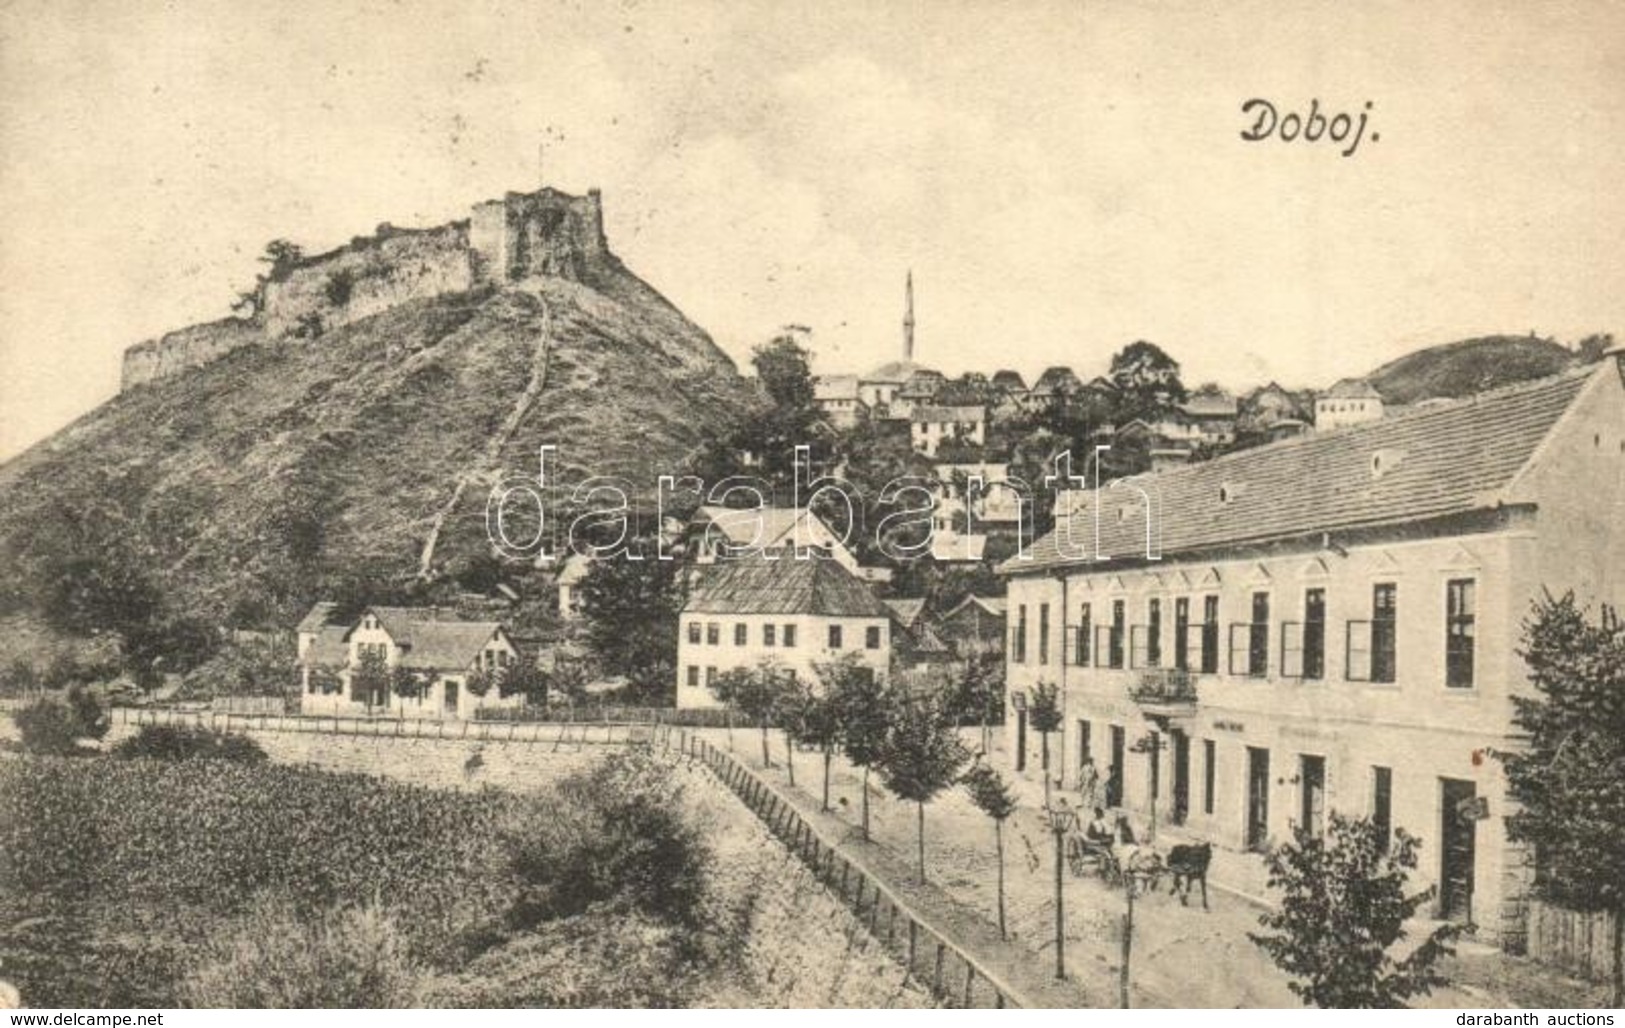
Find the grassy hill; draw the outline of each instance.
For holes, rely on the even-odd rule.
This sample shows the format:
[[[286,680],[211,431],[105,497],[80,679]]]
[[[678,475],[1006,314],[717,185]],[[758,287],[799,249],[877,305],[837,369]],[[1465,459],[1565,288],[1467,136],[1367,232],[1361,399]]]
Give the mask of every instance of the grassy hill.
[[[572,484],[586,474],[619,475],[652,492],[657,474],[677,472],[705,433],[742,406],[749,387],[708,336],[611,257],[585,282],[540,277],[406,304],[308,340],[268,341],[236,350],[213,363],[127,392],[0,467],[0,613],[33,612],[78,601],[57,586],[66,570],[96,582],[136,573],[126,606],[158,601],[166,610],[212,620],[289,624],[316,595],[415,577],[427,534],[442,521],[430,576],[448,583],[490,556],[484,516],[489,485],[499,473],[535,474],[541,444],[559,447],[551,469]]]
[[[1406,404],[1429,398],[1453,398],[1465,396],[1517,382],[1549,376],[1571,367],[1575,360],[1573,352],[1554,341],[1530,336],[1489,336],[1421,349],[1379,367],[1365,378],[1391,403]]]

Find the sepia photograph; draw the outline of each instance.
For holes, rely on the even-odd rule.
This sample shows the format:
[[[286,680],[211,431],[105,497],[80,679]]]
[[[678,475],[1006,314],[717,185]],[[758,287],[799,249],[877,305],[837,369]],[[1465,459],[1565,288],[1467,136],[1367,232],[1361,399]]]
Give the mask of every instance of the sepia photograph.
[[[1611,3],[1024,0],[334,0],[6,0],[0,4],[0,930],[0,1004],[10,1025],[192,1025],[302,1008],[333,1024],[384,1024],[382,1010],[661,1009],[847,1011],[1092,1008],[1123,1024],[1181,1009],[1272,1011],[1425,1007],[1439,1025],[1613,1025],[1625,995],[1625,8]]]

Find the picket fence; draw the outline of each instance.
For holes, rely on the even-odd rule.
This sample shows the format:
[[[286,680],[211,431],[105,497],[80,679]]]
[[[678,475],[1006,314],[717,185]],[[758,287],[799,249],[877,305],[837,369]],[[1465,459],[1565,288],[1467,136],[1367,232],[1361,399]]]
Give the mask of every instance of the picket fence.
[[[220,732],[243,731],[320,734],[377,738],[438,739],[563,745],[620,745],[649,742],[656,726],[646,722],[615,722],[540,723],[465,721],[422,718],[394,718],[345,715],[289,715],[219,711],[184,711],[156,708],[120,708],[111,710],[112,724],[139,727],[143,725],[192,725]]]
[[[1597,981],[1609,981],[1613,973],[1613,916],[1606,912],[1583,913],[1531,899],[1527,904],[1526,953],[1535,960],[1577,976]]]

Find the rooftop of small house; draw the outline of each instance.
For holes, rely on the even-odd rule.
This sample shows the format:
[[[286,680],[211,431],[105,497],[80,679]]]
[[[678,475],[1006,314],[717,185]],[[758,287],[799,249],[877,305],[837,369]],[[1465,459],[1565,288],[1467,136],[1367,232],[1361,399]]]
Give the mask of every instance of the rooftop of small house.
[[[859,393],[859,379],[857,375],[843,374],[839,375],[820,376],[814,380],[814,399],[820,401],[847,400],[857,400]]]
[[[985,409],[980,406],[945,406],[923,405],[914,407],[910,414],[910,421],[917,423],[973,423],[985,420]]]
[[[813,615],[831,617],[892,618],[893,612],[864,583],[830,559],[758,558],[723,561],[705,568],[683,608],[686,613],[730,614]]]
[[[1370,383],[1362,379],[1346,378],[1337,382],[1321,395],[1320,399],[1374,399],[1381,400],[1382,396]]]

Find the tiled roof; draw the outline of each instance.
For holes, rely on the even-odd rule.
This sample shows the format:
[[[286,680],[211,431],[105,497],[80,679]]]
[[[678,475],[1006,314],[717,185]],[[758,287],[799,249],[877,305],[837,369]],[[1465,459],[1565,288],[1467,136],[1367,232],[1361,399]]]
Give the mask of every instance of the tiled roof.
[[[313,667],[342,667],[347,663],[349,649],[346,639],[349,630],[344,625],[322,625],[315,629],[316,637],[299,662],[303,665]]]
[[[814,382],[814,396],[816,400],[857,399],[859,394],[859,378],[855,375],[832,375],[830,376],[819,376]]]
[[[376,616],[383,628],[397,645],[412,642],[412,629],[416,624],[433,621],[439,613],[435,607],[400,607],[370,606],[365,611]]]
[[[1322,398],[1337,399],[1382,399],[1381,394],[1365,380],[1348,378],[1340,380],[1324,393]]]
[[[1237,400],[1229,394],[1197,393],[1192,395],[1179,407],[1184,413],[1193,417],[1234,417],[1237,413],[1238,407]]]
[[[328,624],[330,616],[338,604],[330,601],[322,601],[314,604],[296,627],[296,632],[300,634],[316,633]]]
[[[831,559],[800,560],[786,557],[778,560],[757,559],[725,560],[708,567],[683,608],[685,612],[731,614],[801,614],[843,617],[867,617],[890,618],[893,612],[860,581]]]
[[[902,384],[918,371],[925,370],[923,366],[907,360],[886,362],[862,376],[861,381],[868,382]]]
[[[980,406],[915,406],[911,412],[910,421],[917,423],[972,423],[984,420],[986,411]]]
[[[1025,381],[1017,371],[1007,369],[998,371],[992,376],[991,383],[1002,389],[1025,392],[1027,388]]]
[[[898,619],[906,626],[913,625],[925,608],[925,599],[889,599],[883,601],[893,612]]]
[[[400,663],[408,668],[442,670],[461,670],[471,666],[481,650],[502,627],[498,622],[432,621],[412,624],[411,629],[411,645],[401,656]]]
[[[911,654],[947,653],[950,649],[929,623],[921,622],[913,625],[904,625],[901,634],[901,644],[900,648]]]
[[[1052,366],[1044,371],[1034,385],[1033,392],[1039,395],[1049,395],[1059,392],[1068,392],[1081,388],[1082,384],[1074,371],[1066,366]]]
[[[962,600],[941,617],[946,618],[955,616],[968,605],[974,605],[982,608],[984,612],[994,616],[1001,617],[1005,616],[1007,608],[1007,600],[1004,596],[992,597],[984,597],[973,594],[967,594]]]
[[[1586,375],[1580,372],[1529,383],[1331,433],[1298,437],[1134,480],[1161,506],[1153,521],[1163,554],[1292,538],[1322,532],[1411,522],[1491,507],[1585,385]],[[1032,544],[1029,560],[1011,558],[1000,571],[1014,575],[1093,558],[1094,525],[1099,524],[1101,552],[1126,559],[1145,556],[1145,522],[1139,494],[1129,488],[1108,488],[1086,494],[1073,513],[1070,552],[1063,554],[1054,531]]]
[[[804,530],[796,531],[796,527],[803,515],[814,517],[803,508],[786,507],[734,508],[707,505],[700,507],[695,519],[713,526],[734,546],[750,546],[754,539],[758,547],[765,550],[775,548],[794,532],[792,541],[803,546],[811,545],[810,531]]]
[[[932,397],[945,383],[945,377],[942,373],[932,370],[924,369],[914,373],[904,384],[899,393],[900,396],[915,397]]]

